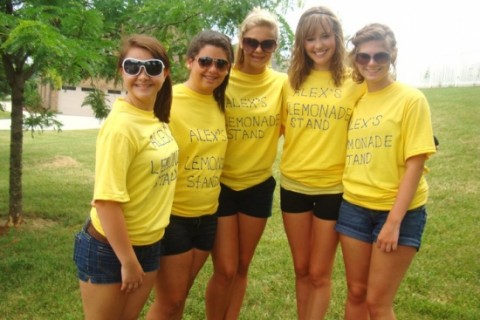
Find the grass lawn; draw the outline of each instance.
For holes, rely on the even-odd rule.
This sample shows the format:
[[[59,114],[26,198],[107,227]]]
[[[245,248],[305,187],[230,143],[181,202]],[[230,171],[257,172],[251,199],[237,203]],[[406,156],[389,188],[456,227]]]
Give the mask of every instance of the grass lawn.
[[[3,119],[10,119],[11,113],[6,111],[2,111],[0,108],[0,120]]]
[[[46,132],[31,137],[29,133],[24,136],[23,168],[24,224],[0,236],[0,319],[82,319],[82,309],[72,256],[73,236],[80,228],[87,215],[93,186],[95,142],[97,130]],[[398,319],[430,320],[449,319],[480,320],[480,247],[476,244],[480,231],[478,217],[480,206],[480,87],[463,88],[439,88],[423,90],[430,102],[435,132],[440,141],[440,151],[426,163],[431,171],[427,177],[431,190],[431,195],[427,208],[429,216],[422,246],[399,290],[395,303]],[[293,267],[279,209],[277,188],[274,210],[251,266],[250,279],[241,319],[296,319]],[[8,196],[9,131],[0,131],[0,224],[7,220]],[[209,261],[198,277],[187,302],[184,319],[204,319],[204,290],[211,271],[211,265]],[[340,250],[338,250],[334,278],[334,288],[327,319],[342,319],[345,294],[344,270]],[[278,176],[277,166],[274,174]]]

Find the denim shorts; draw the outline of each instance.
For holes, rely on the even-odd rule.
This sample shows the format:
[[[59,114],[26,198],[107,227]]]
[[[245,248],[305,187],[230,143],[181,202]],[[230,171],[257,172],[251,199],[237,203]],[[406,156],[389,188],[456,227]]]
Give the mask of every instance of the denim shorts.
[[[215,238],[217,226],[217,217],[214,215],[208,215],[197,217],[183,217],[171,215],[170,222],[165,231],[165,234],[162,240],[162,256],[174,255],[186,252],[194,248],[205,251],[210,251],[212,250]]]
[[[281,211],[288,213],[300,213],[312,210],[315,217],[325,220],[337,220],[339,212],[340,205],[342,201],[342,194],[331,194],[309,195],[299,193],[281,188],[280,192],[281,204]]]
[[[388,216],[389,211],[381,211],[369,209],[355,205],[343,200],[341,205],[339,217],[337,221],[336,230],[340,233],[358,240],[370,243],[376,242],[378,235]],[[425,206],[422,206],[408,211],[404,217],[401,224],[398,245],[415,247],[418,250],[421,244],[421,240],[425,227],[427,215]]]
[[[219,198],[219,204],[216,215],[219,217],[230,216],[240,212],[253,217],[262,218],[267,218],[271,216],[272,212],[273,195],[276,184],[275,178],[271,177],[263,182],[252,187],[238,191],[234,190],[223,184],[221,184],[221,190]]]
[[[103,284],[122,283],[121,272],[121,264],[110,245],[99,241],[87,233],[86,229],[88,222],[84,226],[82,230],[75,235],[73,259],[77,267],[78,278],[82,281]],[[157,270],[160,264],[161,248],[161,240],[153,244],[142,246],[133,246],[134,251],[142,267],[144,272],[149,272]]]

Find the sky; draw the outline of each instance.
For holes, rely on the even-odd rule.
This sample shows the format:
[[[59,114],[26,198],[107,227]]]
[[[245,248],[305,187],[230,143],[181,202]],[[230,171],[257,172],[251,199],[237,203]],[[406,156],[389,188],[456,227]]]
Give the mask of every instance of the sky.
[[[458,70],[467,65],[480,66],[480,14],[476,7],[478,2],[474,0],[457,0],[453,1],[439,0],[327,0],[319,1],[305,0],[304,7],[286,15],[294,32],[300,15],[307,9],[313,6],[320,5],[330,8],[341,20],[345,37],[347,38],[368,23],[377,22],[388,25],[395,34],[398,49],[397,68],[398,80],[416,85],[427,69],[433,70],[450,66]]]

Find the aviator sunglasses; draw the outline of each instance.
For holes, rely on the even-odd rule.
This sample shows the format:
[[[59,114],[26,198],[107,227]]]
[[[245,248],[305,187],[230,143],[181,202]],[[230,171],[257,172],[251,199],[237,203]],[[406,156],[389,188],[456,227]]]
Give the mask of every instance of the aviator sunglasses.
[[[221,59],[216,59],[206,56],[202,56],[204,57],[199,57],[194,60],[197,60],[200,67],[205,68],[209,68],[214,64],[216,69],[220,71],[224,71],[229,67],[229,63],[227,60]]]
[[[143,67],[147,75],[153,77],[157,77],[161,75],[165,67],[163,61],[158,59],[139,60],[132,58],[125,58],[122,64],[122,67],[125,73],[132,76],[136,76],[140,74],[142,67]]]
[[[382,65],[390,62],[390,54],[386,52],[379,52],[377,53],[376,53],[372,56],[366,53],[357,53],[355,56],[355,62],[359,64],[360,65],[365,65],[369,64],[372,59],[378,64]]]
[[[247,38],[243,38],[242,42],[244,50],[248,53],[252,53],[253,52],[260,46],[263,52],[268,53],[275,51],[277,45],[276,40],[270,39],[265,40],[261,42],[253,38],[251,38],[245,37]]]

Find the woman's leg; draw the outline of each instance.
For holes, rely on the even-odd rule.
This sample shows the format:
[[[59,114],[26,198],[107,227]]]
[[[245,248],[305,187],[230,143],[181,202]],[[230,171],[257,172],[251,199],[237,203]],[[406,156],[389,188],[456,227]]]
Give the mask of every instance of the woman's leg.
[[[298,319],[301,320],[305,319],[307,310],[308,297],[310,289],[309,273],[310,255],[311,255],[312,227],[313,212],[311,211],[300,213],[292,213],[282,212],[284,226],[290,247],[294,265],[296,293]]]
[[[371,320],[380,319],[391,320],[396,319],[393,309],[393,302],[397,291],[417,251],[416,248],[407,246],[398,246],[397,250],[390,252],[383,252],[373,243],[367,291],[367,304]]]
[[[190,279],[190,271],[193,260],[193,250],[188,251],[180,254],[166,256],[162,256],[160,260],[160,267],[155,284],[155,298],[147,315],[147,319],[152,320],[181,319],[185,300],[188,292],[188,286]]]
[[[186,299],[196,276],[208,257],[209,252],[195,249],[183,253],[174,255],[163,256],[160,261],[160,267],[155,284],[155,299],[147,315],[147,319],[166,320],[164,319],[178,320],[182,319]]]
[[[311,285],[308,304],[307,315],[307,319],[323,319],[327,311],[329,304],[331,292],[331,279],[333,268],[339,237],[335,229],[336,220],[324,220],[314,217],[312,227],[312,242],[310,264],[310,279]]]
[[[238,215],[239,235],[239,260],[237,272],[232,288],[232,292],[225,319],[238,319],[243,301],[246,291],[248,280],[248,270],[257,246],[265,228],[267,222],[267,218],[261,218],[253,217],[240,213]]]
[[[128,319],[137,319],[147,300],[149,296],[157,277],[157,271],[152,272],[147,272],[145,276],[141,287],[132,294],[128,294],[128,296],[123,312],[121,319],[127,320]]]
[[[113,318],[120,319],[127,296],[128,295],[120,290],[121,284],[94,284],[90,282],[79,281],[85,320],[98,319],[109,319]]]
[[[238,232],[238,226],[237,215],[233,215],[218,218],[217,231],[214,246],[212,251],[213,273],[208,283],[206,291],[206,307],[207,319],[211,320],[224,319],[230,298],[232,285],[237,272],[238,262]]]
[[[84,309],[85,319],[126,319],[137,319],[147,300],[156,277],[157,271],[146,273],[142,285],[132,293],[126,293],[120,290],[121,284],[93,284],[89,282],[80,281],[80,288]]]
[[[367,294],[367,288],[369,277],[370,261],[372,249],[372,244],[355,239],[344,235],[340,235],[340,240],[345,267],[347,281],[348,291],[345,313],[345,320],[368,320],[368,312],[366,300]]]

